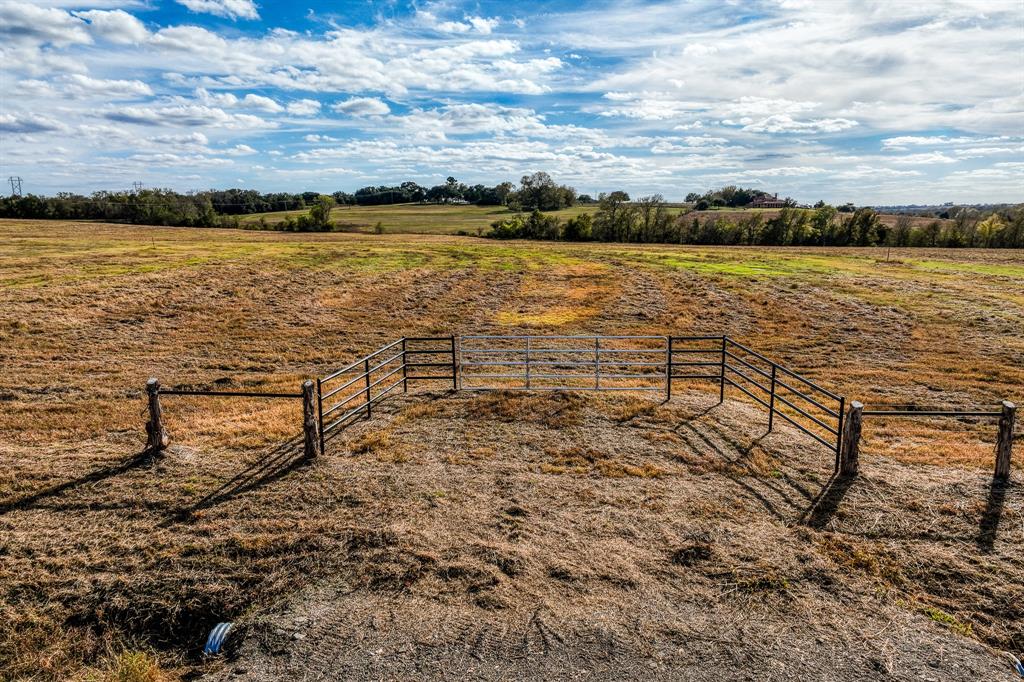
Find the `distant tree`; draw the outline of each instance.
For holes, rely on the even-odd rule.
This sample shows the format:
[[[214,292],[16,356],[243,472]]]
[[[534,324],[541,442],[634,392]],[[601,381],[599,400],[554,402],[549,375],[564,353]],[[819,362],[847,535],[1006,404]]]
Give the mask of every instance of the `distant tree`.
[[[563,185],[557,185],[548,173],[542,171],[521,177],[519,189],[508,196],[508,206],[514,210],[533,210],[552,211],[570,207],[576,203],[576,189]]]
[[[556,240],[562,236],[560,230],[560,220],[555,216],[547,216],[536,209],[526,216],[518,215],[496,221],[491,224],[491,229],[487,236],[492,238],[503,239],[521,239]]]
[[[738,243],[750,245],[757,244],[764,226],[763,214],[760,212],[753,212],[740,218],[738,224]]]
[[[563,230],[563,238],[567,241],[588,241],[592,238],[593,230],[593,217],[588,213],[583,213],[579,215],[571,218],[565,223]]]
[[[307,217],[308,221],[306,227],[311,230],[320,231],[329,229],[332,225],[330,221],[330,213],[335,204],[333,197],[326,195],[318,195],[313,201]]]
[[[659,194],[639,198],[636,202],[635,208],[636,234],[632,236],[637,241],[648,243],[661,243],[665,241],[671,222],[671,218],[666,208],[664,197]]]
[[[838,212],[836,208],[819,201],[820,206],[816,206],[810,218],[810,224],[816,243],[831,245],[836,245],[836,216]]]
[[[910,244],[913,225],[913,218],[907,214],[902,213],[897,216],[893,229],[889,232],[889,243],[894,246],[904,247]]]
[[[349,193],[342,191],[337,191],[331,194],[337,205],[354,205],[356,202],[355,196]]]
[[[994,213],[977,224],[977,234],[980,242],[979,246],[990,247],[998,245],[1001,241],[1002,234],[1007,228],[1007,224],[998,213]]]
[[[402,182],[399,187],[402,193],[402,197],[405,202],[420,202],[425,199],[426,189],[417,183],[410,181]]]
[[[879,244],[879,230],[882,224],[878,215],[872,208],[863,207],[856,210],[847,221],[846,230],[850,237],[850,243],[857,246],[871,246]]]
[[[629,194],[623,191],[616,191],[609,193],[600,193],[599,198],[599,209],[594,218],[593,225],[593,236],[600,241],[614,241],[623,242],[632,241],[635,213],[633,207],[629,205]]]

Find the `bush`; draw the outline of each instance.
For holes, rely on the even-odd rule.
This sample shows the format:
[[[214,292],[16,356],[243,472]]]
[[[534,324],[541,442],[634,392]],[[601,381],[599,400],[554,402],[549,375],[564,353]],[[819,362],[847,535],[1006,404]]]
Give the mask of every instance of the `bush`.
[[[585,213],[569,219],[566,223],[563,230],[563,238],[567,241],[588,241],[592,239],[593,225],[593,217],[589,214]]]

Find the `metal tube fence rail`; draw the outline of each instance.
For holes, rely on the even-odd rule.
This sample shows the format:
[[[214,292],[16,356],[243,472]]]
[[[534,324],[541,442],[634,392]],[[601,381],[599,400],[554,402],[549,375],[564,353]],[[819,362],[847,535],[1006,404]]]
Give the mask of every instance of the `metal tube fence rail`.
[[[773,432],[776,415],[835,453],[835,470],[839,468],[839,455],[842,446],[845,399],[790,369],[739,343],[727,336],[669,336],[669,368],[668,395],[670,399],[672,382],[679,380],[713,381],[719,383],[719,402],[724,402],[727,387],[733,387],[769,411],[768,430]],[[684,375],[676,372],[677,367],[686,368]],[[677,360],[677,354],[687,358]]]
[[[668,391],[668,338],[663,336],[620,336],[574,335],[552,336],[506,335],[473,335],[460,337],[458,364],[459,388],[464,390],[597,391]]]
[[[932,418],[977,418],[998,419],[998,433],[995,454],[995,464],[994,479],[1005,482],[1009,479],[1016,405],[1005,399],[998,410],[972,409],[948,410],[914,408],[913,406],[880,406],[884,409],[865,409],[862,403],[855,401],[851,402],[850,422],[855,423],[844,444],[842,455],[842,474],[847,475],[857,475],[859,467],[859,445],[861,430],[861,422],[864,417],[889,418],[927,417]]]
[[[316,413],[319,424],[319,439],[321,452],[325,446],[325,437],[328,432],[354,421],[357,416],[364,415],[368,419],[372,417],[373,406],[401,387],[404,393],[408,391],[409,382],[422,381],[438,381],[451,382],[453,388],[457,388],[455,336],[442,337],[402,337],[353,362],[316,380]],[[440,356],[444,361],[431,360]],[[440,368],[447,370],[438,374]]]

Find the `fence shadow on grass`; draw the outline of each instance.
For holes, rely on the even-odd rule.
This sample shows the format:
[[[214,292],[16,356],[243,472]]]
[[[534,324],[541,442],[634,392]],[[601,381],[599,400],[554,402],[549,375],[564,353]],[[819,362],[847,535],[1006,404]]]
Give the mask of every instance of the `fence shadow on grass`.
[[[193,513],[216,506],[248,492],[267,486],[286,477],[296,471],[312,465],[314,460],[306,457],[304,450],[304,436],[300,434],[269,449],[252,463],[220,486],[192,504],[176,511],[166,524],[188,520]],[[324,441],[327,445],[360,419],[354,419],[325,435]]]
[[[990,485],[986,506],[981,519],[976,543],[983,552],[992,552],[1005,505],[1006,496],[1012,485],[1010,481],[1004,482],[993,479]]]
[[[247,492],[264,487],[311,463],[303,451],[303,435],[298,435],[269,449],[248,466],[219,487],[188,506],[177,510],[165,524],[184,521],[190,518],[193,513],[219,505]]]
[[[801,517],[800,522],[815,529],[822,529],[829,523],[836,513],[842,501],[852,486],[855,478],[833,474],[812,501]]]
[[[53,486],[14,500],[0,503],[0,516],[12,511],[30,508],[45,500],[55,498],[82,486],[96,483],[125,473],[137,468],[150,465],[154,460],[152,452],[147,449],[133,455],[128,459],[120,463],[95,470],[78,478]]]
[[[792,523],[797,516],[801,521],[828,489],[831,479],[815,494],[810,488],[807,481],[801,481],[783,470],[775,471],[771,477],[753,475],[748,477],[726,470],[722,474],[756,501],[772,516],[783,523]],[[748,458],[770,433],[766,432],[749,440],[742,440],[715,424],[699,420],[713,411],[719,405],[714,403],[687,417],[672,429],[677,434],[696,452],[711,452],[727,465],[746,466]],[[841,496],[833,502],[838,505]]]

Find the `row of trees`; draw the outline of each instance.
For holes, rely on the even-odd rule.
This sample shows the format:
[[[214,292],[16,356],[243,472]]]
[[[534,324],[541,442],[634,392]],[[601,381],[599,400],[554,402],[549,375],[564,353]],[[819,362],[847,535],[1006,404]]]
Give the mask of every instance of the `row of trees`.
[[[410,181],[394,186],[383,185],[362,187],[351,195],[342,192],[334,193],[334,198],[339,204],[380,205],[421,202],[432,203],[466,203],[484,206],[497,206],[506,205],[515,210],[534,210],[550,211],[573,206],[578,200],[575,188],[558,184],[546,172],[538,172],[522,177],[517,188],[512,182],[503,182],[491,187],[481,184],[467,185],[450,176],[441,184],[428,188]]]
[[[1024,248],[1024,205],[1005,208],[987,213],[962,211],[951,221],[916,221],[912,216],[898,216],[894,224],[888,224],[871,208],[859,208],[850,213],[822,203],[813,209],[783,208],[774,217],[766,218],[764,213],[750,213],[737,218],[672,211],[659,194],[631,201],[625,191],[600,195],[598,211],[594,215],[582,214],[564,222],[536,211],[494,222],[486,236],[501,239],[550,239],[554,240],[719,245],[812,246],[900,246]]]
[[[209,193],[183,194],[169,190],[154,189],[131,192],[96,192],[90,196],[62,193],[52,197],[44,197],[35,195],[0,197],[0,217],[22,218],[63,219],[67,220],[90,219],[138,224],[210,227],[221,225],[222,220],[215,209]]]
[[[770,199],[774,196],[760,189],[739,187],[734,185],[729,185],[718,189],[710,190],[703,194],[692,192],[686,195],[685,201],[694,205],[695,210],[706,210],[710,208],[739,208],[747,206],[759,199]],[[788,197],[784,200],[787,207],[796,207],[795,201]]]
[[[187,226],[232,225],[236,222],[222,217],[312,208],[322,204],[324,195],[314,192],[292,193],[262,193],[254,189],[233,189],[185,193],[162,189],[148,189],[118,192],[97,192],[88,196],[64,192],[50,197],[35,195],[0,197],[0,217],[59,219],[92,219],[143,224]],[[519,186],[507,181],[491,187],[480,184],[469,186],[449,176],[444,184],[427,188],[410,181],[396,186],[370,186],[361,188],[353,194],[341,191],[329,195],[334,205],[354,205],[367,206],[417,202],[440,203],[468,203],[485,206],[508,206],[515,211],[551,211],[573,206],[578,198],[574,188],[555,183],[548,173],[538,172],[521,178]]]
[[[331,229],[330,212],[336,204],[400,203],[409,201],[464,202],[507,206],[520,214],[493,223],[489,236],[499,238],[553,239],[651,243],[869,246],[878,245],[956,247],[1024,247],[1024,208],[1015,205],[986,211],[970,207],[950,208],[948,220],[932,220],[901,214],[885,223],[871,208],[835,207],[819,202],[810,210],[786,206],[771,218],[764,213],[696,216],[687,210],[671,209],[659,194],[632,201],[627,193],[619,191],[600,195],[595,215],[583,214],[564,222],[542,213],[592,201],[570,187],[558,184],[545,172],[523,176],[518,186],[506,182],[492,187],[464,185],[451,176],[444,184],[426,189],[409,181],[393,188],[368,187],[351,194],[339,192],[329,196],[313,192],[264,194],[253,190],[231,189],[182,194],[171,190],[147,189],[129,192],[98,192],[88,196],[64,193],[49,197],[31,195],[0,198],[0,218],[94,219],[141,224],[207,227],[239,225],[237,216],[257,212],[310,209],[307,215],[287,218],[277,229],[318,231]],[[715,191],[713,199],[738,204],[765,193],[732,186]],[[709,196],[701,195],[695,209]]]

